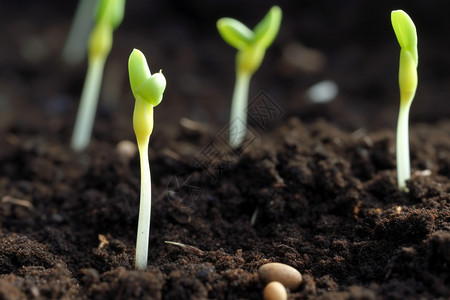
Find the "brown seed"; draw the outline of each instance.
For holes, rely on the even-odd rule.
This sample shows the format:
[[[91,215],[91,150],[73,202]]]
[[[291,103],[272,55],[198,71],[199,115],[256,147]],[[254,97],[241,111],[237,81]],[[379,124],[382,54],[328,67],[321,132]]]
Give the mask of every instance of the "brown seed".
[[[284,285],[277,281],[272,281],[264,288],[263,295],[264,300],[286,300],[288,295],[287,294],[286,287],[285,289]]]
[[[273,281],[277,281],[283,284],[287,289],[294,290],[299,287],[302,281],[302,276],[299,271],[292,267],[288,265],[280,263],[267,263],[259,268],[258,273],[262,281],[266,284]]]

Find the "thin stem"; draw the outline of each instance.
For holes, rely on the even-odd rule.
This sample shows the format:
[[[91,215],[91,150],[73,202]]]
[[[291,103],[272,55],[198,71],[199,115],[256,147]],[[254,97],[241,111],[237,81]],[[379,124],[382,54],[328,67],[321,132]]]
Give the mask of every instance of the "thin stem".
[[[238,73],[236,77],[236,81],[233,96],[230,118],[229,139],[229,144],[234,148],[240,146],[245,137],[247,129],[247,111],[248,99],[249,83],[251,78],[251,74],[247,73]]]
[[[81,63],[86,53],[86,50],[89,33],[94,23],[94,19],[92,16],[97,0],[80,0],[76,9],[75,15],[69,32],[68,37],[64,46],[62,56],[65,62],[71,65],[75,65]]]
[[[86,149],[90,142],[94,120],[97,108],[98,99],[99,97],[105,61],[104,59],[97,59],[89,62],[87,73],[84,84],[73,133],[71,144],[72,149],[77,152],[81,152]]]
[[[139,211],[136,248],[136,267],[141,270],[145,270],[147,266],[149,242],[151,210],[151,178],[148,153],[149,136],[147,139],[140,142],[138,140],[138,147],[140,155],[141,181],[140,206]]]
[[[410,177],[410,163],[409,140],[409,135],[408,124],[409,112],[412,100],[403,102],[400,106],[399,116],[397,126],[396,148],[397,172],[398,186],[400,190],[407,191],[406,182]]]

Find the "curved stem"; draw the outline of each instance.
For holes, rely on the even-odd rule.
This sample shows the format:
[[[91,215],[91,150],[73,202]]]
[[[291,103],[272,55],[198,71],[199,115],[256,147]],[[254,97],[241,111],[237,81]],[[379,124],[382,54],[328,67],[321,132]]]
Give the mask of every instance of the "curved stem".
[[[232,148],[240,146],[245,137],[247,129],[247,115],[248,97],[249,85],[251,74],[247,73],[237,73],[235,86],[233,96],[230,118],[229,131],[229,143]]]
[[[86,49],[89,33],[94,23],[91,13],[94,10],[97,0],[80,0],[76,9],[74,18],[66,41],[62,52],[62,56],[65,62],[71,65],[75,65],[81,63],[84,58],[86,54]]]
[[[93,125],[97,108],[98,99],[99,97],[105,61],[104,59],[97,59],[89,62],[87,73],[84,84],[79,107],[78,110],[72,137],[71,144],[72,149],[77,152],[82,152],[87,148],[90,142],[91,138]]]
[[[148,258],[149,238],[150,228],[151,206],[151,178],[148,153],[149,136],[147,139],[138,142],[138,146],[140,157],[141,181],[140,204],[139,211],[137,235],[136,248],[136,267],[141,270],[146,270]]]
[[[397,172],[398,186],[400,190],[407,191],[406,182],[410,177],[410,163],[409,140],[409,135],[408,124],[409,112],[412,100],[403,102],[400,106],[399,116],[397,126],[396,146],[397,152],[396,150]]]

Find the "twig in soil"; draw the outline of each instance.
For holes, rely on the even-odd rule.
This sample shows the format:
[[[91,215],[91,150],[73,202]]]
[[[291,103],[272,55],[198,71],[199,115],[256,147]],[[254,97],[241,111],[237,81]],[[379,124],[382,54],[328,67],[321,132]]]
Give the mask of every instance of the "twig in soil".
[[[151,209],[151,179],[148,150],[150,136],[153,130],[153,107],[158,105],[162,101],[163,93],[166,87],[166,80],[162,72],[151,74],[145,56],[141,51],[134,49],[130,55],[128,63],[129,75],[131,89],[136,101],[133,116],[133,126],[137,141],[140,158],[141,180],[140,206],[139,210],[137,240],[136,245],[136,267],[141,270],[147,269],[148,256]]]
[[[431,170],[425,169],[427,170],[422,170],[414,172],[413,175],[414,176],[418,177],[422,177],[431,176],[432,173]]]
[[[251,226],[254,226],[255,222],[256,224],[257,215],[258,217],[259,207],[256,207],[252,215],[250,222],[251,222]]]
[[[417,78],[418,55],[417,46],[417,37],[416,28],[410,17],[403,10],[396,10],[391,12],[391,20],[393,28],[401,49],[400,56],[399,75],[400,99],[400,107],[397,127],[396,150],[397,170],[398,186],[400,190],[407,191],[406,181],[410,178],[410,158],[409,147],[408,124],[409,111],[416,92],[418,79]]]
[[[164,155],[176,161],[181,161],[182,159],[180,155],[173,151],[167,148],[165,148],[160,152]]]
[[[186,245],[178,242],[169,241],[165,241],[166,244],[169,244],[180,247],[187,251],[188,252],[202,256],[205,255],[205,252],[196,247],[190,245]]]
[[[10,203],[15,205],[24,207],[30,210],[30,211],[34,209],[33,205],[29,201],[21,199],[16,198],[6,195],[7,196],[3,196],[1,200],[1,203]]]
[[[374,143],[370,137],[370,136],[367,135],[367,129],[363,128],[360,128],[355,131],[351,133],[351,137],[355,140],[359,140],[362,139],[362,140],[368,148],[369,147],[373,147]]]
[[[248,94],[249,85],[251,77],[261,64],[267,49],[273,42],[278,33],[282,17],[282,10],[277,6],[273,6],[261,22],[255,27],[253,31],[237,20],[230,18],[222,18],[218,20],[217,25],[218,30],[223,39],[230,45],[238,50],[236,61],[236,82],[233,96],[230,120],[229,143],[231,147],[235,148],[240,146],[246,135],[247,118]]]
[[[106,236],[102,234],[98,234],[98,238],[100,242],[98,248],[99,249],[101,249],[107,245],[109,245],[109,242]]]

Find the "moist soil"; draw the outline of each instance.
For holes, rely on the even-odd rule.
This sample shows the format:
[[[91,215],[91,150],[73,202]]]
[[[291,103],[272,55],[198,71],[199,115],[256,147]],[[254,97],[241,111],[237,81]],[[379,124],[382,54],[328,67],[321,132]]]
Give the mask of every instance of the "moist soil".
[[[303,283],[298,290],[290,291],[291,299],[440,299],[446,299],[449,294],[450,233],[449,182],[449,140],[450,122],[412,126],[411,142],[413,177],[408,183],[409,193],[399,191],[396,183],[394,133],[389,131],[347,133],[322,120],[305,126],[298,118],[292,118],[266,136],[254,140],[239,153],[233,152],[214,136],[205,136],[198,132],[180,133],[175,140],[160,142],[166,146],[151,151],[153,194],[149,267],[147,271],[136,271],[133,266],[136,224],[139,198],[139,161],[135,155],[130,159],[112,143],[97,139],[85,155],[74,155],[67,146],[31,128],[12,126],[6,134],[8,149],[0,161],[2,191],[0,250],[1,268],[0,291],[3,299],[260,299],[263,286],[257,275],[257,268],[268,262],[280,262],[293,266],[303,274]],[[183,243],[185,247],[165,243],[165,241]],[[197,144],[191,142],[193,133],[200,140]]]
[[[20,46],[31,42],[40,52],[29,55],[6,48],[2,54],[0,148],[0,299],[261,299],[264,286],[257,274],[258,267],[269,262],[282,262],[295,268],[303,274],[302,286],[289,292],[289,299],[450,299],[450,123],[444,76],[432,72],[440,67],[429,68],[423,82],[431,86],[420,91],[416,100],[421,110],[412,111],[410,132],[411,174],[407,192],[397,189],[395,153],[395,121],[398,107],[386,103],[397,100],[395,76],[385,75],[396,70],[397,64],[381,67],[379,58],[398,53],[397,45],[388,46],[380,39],[378,59],[359,56],[370,43],[363,39],[356,45],[343,35],[348,47],[333,50],[309,38],[315,32],[329,38],[326,24],[313,20],[320,9],[306,5],[300,22],[287,12],[285,24],[288,33],[298,26],[305,28],[305,39],[333,61],[300,83],[295,78],[306,76],[306,71],[299,71],[282,60],[283,46],[289,43],[286,33],[281,35],[279,44],[267,58],[270,67],[262,68],[260,77],[254,77],[251,103],[248,108],[250,127],[242,148],[232,149],[227,146],[229,100],[233,82],[232,66],[233,54],[213,32],[202,30],[196,22],[208,22],[199,6],[186,7],[176,1],[152,6],[182,23],[166,21],[166,31],[143,24],[153,35],[149,40],[166,50],[176,38],[183,46],[166,52],[152,48],[156,54],[150,65],[167,65],[168,88],[165,99],[155,110],[156,126],[151,139],[150,156],[152,175],[152,216],[148,270],[139,271],[134,268],[134,258],[140,183],[139,158],[136,152],[131,124],[133,101],[126,82],[126,74],[118,79],[119,97],[128,100],[115,102],[106,97],[100,107],[91,145],[85,153],[75,154],[68,146],[86,66],[68,67],[51,59],[60,53],[73,8],[57,1],[41,10],[31,5],[25,13],[40,24],[29,31],[31,21],[11,17],[21,8],[12,3],[2,21],[10,23],[1,32],[10,45]],[[311,104],[302,96],[310,81],[333,77],[342,89],[337,99],[329,104]],[[129,53],[129,44],[147,47],[142,33],[133,35],[138,26],[125,18],[122,31],[117,31],[118,49],[111,54],[111,64],[120,65]],[[348,5],[334,11],[345,20],[333,30],[347,31],[352,20],[344,17],[359,15]],[[127,7],[134,18],[145,18],[135,2]],[[225,10],[211,13],[213,18],[234,10],[219,1]],[[424,53],[424,61],[433,62],[435,52]],[[255,11],[255,22],[267,10],[268,6]],[[418,10],[426,8],[415,5],[418,20],[427,20]],[[361,12],[371,11],[371,7],[360,4]],[[44,18],[49,11],[57,15],[56,19]],[[349,64],[357,68],[353,72],[343,68]],[[188,37],[197,38],[202,49]],[[380,117],[374,113],[379,106]],[[24,38],[18,32],[28,32]]]

